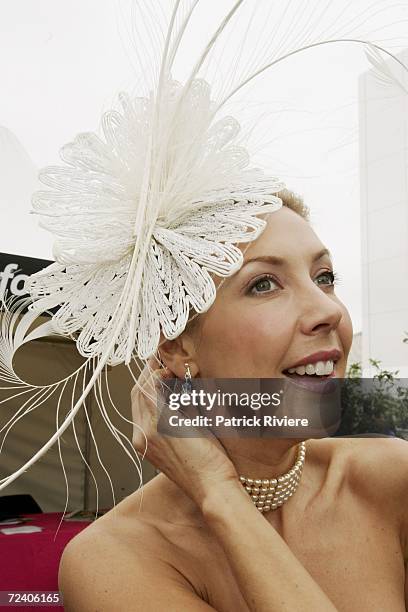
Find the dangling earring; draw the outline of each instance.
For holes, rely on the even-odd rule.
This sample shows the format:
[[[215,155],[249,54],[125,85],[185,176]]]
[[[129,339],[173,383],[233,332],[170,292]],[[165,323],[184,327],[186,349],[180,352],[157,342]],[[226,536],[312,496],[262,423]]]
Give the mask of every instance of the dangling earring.
[[[191,381],[192,378],[190,370],[189,365],[188,363],[185,363],[185,381],[182,386],[182,392],[185,393],[190,393],[192,388]]]

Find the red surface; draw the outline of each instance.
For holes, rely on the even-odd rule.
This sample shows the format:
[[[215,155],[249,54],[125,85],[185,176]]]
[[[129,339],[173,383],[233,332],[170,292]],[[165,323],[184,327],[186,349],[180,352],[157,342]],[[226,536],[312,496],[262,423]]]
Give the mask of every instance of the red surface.
[[[38,514],[23,515],[33,520],[25,522],[24,525],[35,525],[43,528],[42,532],[6,535],[0,532],[0,591],[58,591],[58,569],[61,556],[66,545],[75,535],[88,526],[89,522],[64,522],[57,529],[63,513],[44,513]],[[32,612],[40,611],[63,611],[63,606],[35,606],[19,607],[0,606],[0,612],[15,612],[26,609]],[[17,525],[0,525],[0,529],[8,527],[13,527]]]

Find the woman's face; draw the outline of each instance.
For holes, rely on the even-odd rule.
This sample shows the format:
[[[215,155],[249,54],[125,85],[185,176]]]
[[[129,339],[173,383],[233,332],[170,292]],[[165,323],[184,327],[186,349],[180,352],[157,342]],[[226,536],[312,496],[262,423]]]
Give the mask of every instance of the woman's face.
[[[329,255],[321,253],[325,248],[306,220],[284,205],[280,210],[269,215],[267,226],[258,239],[246,248],[243,267],[233,276],[226,279],[218,290],[216,300],[207,313],[200,315],[194,359],[195,376],[213,378],[276,378],[284,376],[283,371],[297,363],[305,357],[318,351],[338,349],[341,355],[334,368],[336,377],[345,377],[347,359],[352,340],[352,324],[348,311],[336,295],[331,276],[333,269]]]

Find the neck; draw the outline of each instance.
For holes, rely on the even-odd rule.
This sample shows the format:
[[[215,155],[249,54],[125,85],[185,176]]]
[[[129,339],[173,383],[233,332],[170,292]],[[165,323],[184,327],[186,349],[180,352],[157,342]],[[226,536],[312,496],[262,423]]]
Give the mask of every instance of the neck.
[[[295,463],[298,446],[301,441],[300,439],[280,439],[270,438],[266,439],[254,438],[225,438],[220,440],[237,471],[238,475],[243,475],[250,478],[274,478],[289,471]]]
[[[274,478],[289,471],[295,463],[298,445],[303,439],[284,439],[232,438],[222,439],[218,438],[237,470],[237,478],[242,475],[248,478]],[[167,492],[164,498],[168,500],[168,507],[172,517],[172,522],[177,523],[196,525],[198,520],[200,526],[204,525],[201,513],[190,497],[185,493],[169,478],[165,474],[161,474],[157,477]]]

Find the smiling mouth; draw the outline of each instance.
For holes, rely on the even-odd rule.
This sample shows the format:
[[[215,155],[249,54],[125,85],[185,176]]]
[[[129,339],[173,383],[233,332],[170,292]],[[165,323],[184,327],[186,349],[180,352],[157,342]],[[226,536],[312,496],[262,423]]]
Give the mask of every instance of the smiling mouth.
[[[336,372],[336,362],[333,362],[333,368],[330,374],[306,374],[308,373],[301,374],[294,372],[289,372],[285,369],[282,373],[284,377],[291,381],[292,385],[296,388],[301,389],[310,393],[310,392],[322,395],[334,392],[336,388],[335,380],[337,379]]]
[[[328,374],[326,373],[316,373],[316,369],[318,372],[322,372],[322,367],[322,366],[316,368],[316,364],[307,364],[314,366],[314,373],[306,371],[307,366],[301,366],[298,368],[288,368],[282,371],[282,374],[286,377],[292,379],[300,380],[304,380],[305,382],[309,379],[313,379],[315,381],[319,379],[323,380],[337,377],[336,370],[337,360],[331,362],[332,364],[332,371]],[[327,362],[324,363],[324,368],[329,367]],[[327,372],[327,369],[324,369],[323,371]],[[291,372],[288,370],[296,370]]]
[[[329,378],[336,378],[336,373],[334,369],[333,372],[330,374],[288,374],[286,370],[281,373],[287,378],[292,378],[295,380],[304,380],[305,382],[310,379],[317,380],[326,380]]]

